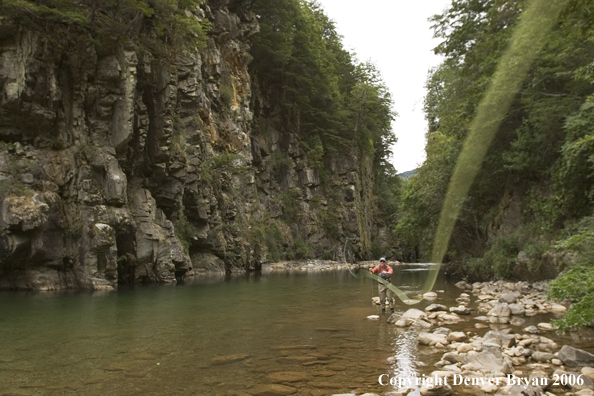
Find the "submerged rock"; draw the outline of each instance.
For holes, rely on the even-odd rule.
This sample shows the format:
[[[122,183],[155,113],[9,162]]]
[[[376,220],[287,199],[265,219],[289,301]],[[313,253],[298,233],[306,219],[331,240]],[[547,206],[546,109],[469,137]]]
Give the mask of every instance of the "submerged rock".
[[[281,396],[290,395],[296,393],[297,389],[289,386],[277,384],[261,384],[253,387],[248,390],[254,396]]]
[[[579,391],[578,391],[574,394],[577,396],[594,396],[594,390],[590,389],[584,389]]]
[[[304,372],[298,372],[288,371],[286,372],[278,372],[269,374],[268,376],[272,381],[279,382],[297,382],[304,381],[310,377]]]
[[[555,356],[555,355],[551,353],[538,351],[535,351],[531,356],[534,361],[545,363],[549,362],[556,357]]]
[[[523,304],[515,303],[514,304],[510,304],[509,306],[512,315],[524,315],[525,313],[526,312],[524,307]]]
[[[455,284],[455,285],[457,288],[464,289],[469,289],[471,288],[469,284],[465,281],[460,281]]]
[[[436,328],[433,332],[433,334],[442,334],[447,336],[448,335],[452,332],[449,328],[443,327],[438,327],[440,328]]]
[[[450,314],[445,314],[440,317],[441,320],[445,323],[454,324],[452,323],[457,323],[461,320],[459,316],[457,314],[453,313],[448,313]]]
[[[428,292],[424,294],[423,293],[423,298],[429,300],[433,300],[438,298],[436,297],[438,297],[436,292]]]
[[[533,326],[529,326],[525,328],[524,327],[524,332],[532,334],[536,334],[540,333],[540,332],[536,326],[532,325]]]
[[[529,385],[513,385],[507,390],[507,395],[512,396],[542,396],[543,393],[540,387]]]
[[[211,364],[214,365],[220,365],[232,363],[240,361],[246,359],[251,356],[248,354],[233,354],[231,355],[227,355],[215,357],[216,358],[211,359]]]
[[[521,326],[525,323],[525,319],[518,317],[514,317],[510,319],[510,324],[513,326],[517,326],[517,327]]]

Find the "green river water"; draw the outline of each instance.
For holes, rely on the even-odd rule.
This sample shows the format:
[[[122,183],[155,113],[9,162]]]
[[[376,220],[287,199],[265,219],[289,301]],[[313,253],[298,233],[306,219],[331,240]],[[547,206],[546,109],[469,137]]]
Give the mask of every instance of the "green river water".
[[[250,395],[257,385],[281,384],[295,388],[298,395],[328,395],[351,392],[361,394],[366,392],[387,393],[394,388],[378,384],[380,374],[418,375],[432,371],[440,351],[418,346],[414,332],[399,330],[383,321],[369,321],[366,316],[379,313],[370,298],[376,294],[376,284],[367,278],[355,278],[347,271],[320,272],[275,272],[242,276],[202,278],[174,286],[143,286],[106,293],[38,293],[0,292],[0,395]],[[422,288],[429,264],[416,264],[396,267],[394,284],[411,293]],[[460,291],[440,277],[433,289],[439,293],[438,303],[454,306]],[[468,321],[449,327],[455,329],[474,329]],[[400,303],[396,310],[401,311],[411,308]],[[423,309],[429,302],[414,307]]]

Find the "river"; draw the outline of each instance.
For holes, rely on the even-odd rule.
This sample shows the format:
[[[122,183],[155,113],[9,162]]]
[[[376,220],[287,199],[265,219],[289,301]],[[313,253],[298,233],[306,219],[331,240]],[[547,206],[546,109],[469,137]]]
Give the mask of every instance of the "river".
[[[227,277],[204,277],[173,286],[147,286],[124,288],[108,293],[42,293],[0,292],[0,332],[2,339],[0,358],[0,394],[22,395],[250,395],[263,387],[278,384],[296,389],[298,395],[328,395],[351,392],[358,394],[369,392],[383,394],[395,390],[389,385],[380,385],[378,379],[381,374],[415,376],[434,371],[433,364],[443,352],[418,346],[414,330],[398,330],[384,320],[370,321],[366,317],[380,312],[371,302],[371,297],[376,295],[376,284],[367,278],[355,278],[347,270],[316,272],[297,272],[283,271]],[[401,289],[413,293],[422,287],[430,264],[410,264],[395,268],[395,282]],[[440,275],[434,288],[442,305],[455,306],[460,291]],[[449,327],[453,329],[476,330],[469,322],[463,322]],[[404,311],[410,307],[399,303],[396,311]],[[423,309],[427,302],[415,307]]]

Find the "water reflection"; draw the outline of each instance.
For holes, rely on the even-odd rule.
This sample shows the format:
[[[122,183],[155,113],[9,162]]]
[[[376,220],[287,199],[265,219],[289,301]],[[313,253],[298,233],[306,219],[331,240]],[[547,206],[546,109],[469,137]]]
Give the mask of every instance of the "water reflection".
[[[378,313],[378,308],[371,304],[371,297],[377,294],[377,284],[366,277],[355,278],[347,271],[292,272],[203,277],[181,283],[175,287],[149,286],[126,288],[107,294],[74,293],[62,294],[0,293],[0,334],[4,335],[0,348],[0,394],[69,395],[213,395],[250,394],[256,387],[277,384],[294,388],[299,396],[372,392],[383,394],[396,388],[378,384],[380,374],[405,378],[416,378],[433,371],[432,363],[438,360],[439,351],[424,347],[418,348],[415,331],[401,331],[386,323],[387,314],[379,321],[369,321],[365,317]],[[415,264],[395,267],[394,283],[413,295],[420,291],[425,281],[424,273],[431,265]],[[460,292],[442,278],[437,279],[438,303],[453,307]],[[454,330],[475,330],[467,317],[461,323],[450,327]],[[402,312],[412,307],[399,303],[395,310]],[[424,302],[412,308],[424,309],[430,302]]]
[[[419,377],[417,369],[417,359],[418,353],[417,348],[418,340],[416,331],[412,328],[407,331],[398,332],[395,340],[393,344],[394,350],[394,356],[389,360],[393,361],[393,375],[395,388],[411,388],[415,389],[415,393],[408,393],[409,396],[415,396],[420,395],[419,387],[416,385]]]

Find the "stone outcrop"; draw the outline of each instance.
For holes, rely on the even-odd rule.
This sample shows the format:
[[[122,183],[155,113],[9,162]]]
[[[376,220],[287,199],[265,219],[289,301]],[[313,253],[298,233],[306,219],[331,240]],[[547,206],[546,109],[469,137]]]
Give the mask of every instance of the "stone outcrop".
[[[283,129],[269,100],[249,73],[250,40],[260,29],[255,15],[238,2],[211,0],[202,5],[195,18],[209,20],[212,26],[206,46],[194,54],[180,54],[174,59],[160,58],[142,51],[135,43],[122,41],[100,51],[93,45],[60,46],[4,18],[0,25],[0,288],[55,290],[71,288],[111,289],[119,283],[168,282],[205,271],[241,271],[258,269],[265,263],[285,258],[317,257],[338,260],[362,258],[370,249],[373,220],[369,186],[372,176],[368,160],[346,152],[323,157],[330,179],[323,181],[296,134]]]
[[[559,352],[559,358],[565,365],[569,367],[586,366],[590,366],[594,365],[594,354],[566,345],[564,345]]]
[[[549,322],[543,322],[520,329],[521,323],[514,324],[514,319],[525,319],[520,316],[547,314],[559,315],[567,306],[548,300],[545,292],[547,287],[545,283],[512,282],[502,281],[469,283],[464,280],[455,284],[460,289],[472,291],[478,305],[478,311],[490,316],[475,316],[472,312],[467,319],[477,322],[491,322],[491,318],[512,318],[508,324],[495,323],[482,335],[453,331],[447,327],[437,327],[432,331],[418,332],[419,347],[434,353],[439,347],[443,352],[440,360],[433,364],[438,370],[431,373],[430,377],[450,378],[454,394],[541,395],[554,393],[584,395],[592,394],[594,373],[594,355],[588,350],[579,349],[568,345],[560,346],[553,339],[542,336],[555,329]],[[425,309],[432,325],[443,326],[443,317],[445,306],[439,306],[438,301]],[[581,331],[579,336],[572,334],[574,342],[591,346],[590,332]],[[462,293],[456,301],[465,305],[473,300],[470,294]],[[394,313],[387,322],[399,325],[391,319],[400,317],[400,313]],[[478,330],[490,327],[481,323],[474,323]]]

